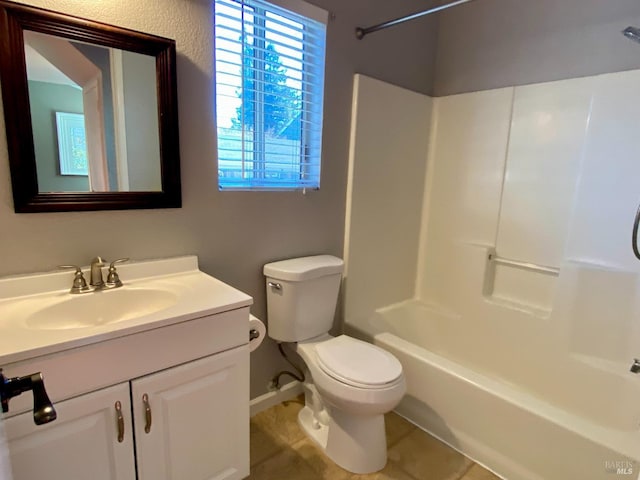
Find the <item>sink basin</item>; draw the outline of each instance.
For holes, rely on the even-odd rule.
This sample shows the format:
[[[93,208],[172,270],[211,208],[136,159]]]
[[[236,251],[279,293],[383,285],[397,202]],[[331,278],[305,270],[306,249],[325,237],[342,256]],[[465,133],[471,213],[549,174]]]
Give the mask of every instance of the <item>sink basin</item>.
[[[251,297],[200,271],[195,255],[171,258],[130,262],[117,268],[124,283],[122,287],[79,294],[68,293],[75,275],[66,271],[46,272],[0,278],[0,366],[47,354],[128,336],[146,331],[162,329],[176,324],[198,319],[206,323],[219,313],[226,312],[251,305]]]
[[[151,314],[175,305],[178,299],[177,295],[169,290],[140,288],[132,289],[121,288],[83,294],[66,296],[60,301],[51,305],[44,306],[32,313],[26,318],[25,323],[28,328],[39,330],[65,330],[72,329],[93,328],[104,325],[110,325]]]

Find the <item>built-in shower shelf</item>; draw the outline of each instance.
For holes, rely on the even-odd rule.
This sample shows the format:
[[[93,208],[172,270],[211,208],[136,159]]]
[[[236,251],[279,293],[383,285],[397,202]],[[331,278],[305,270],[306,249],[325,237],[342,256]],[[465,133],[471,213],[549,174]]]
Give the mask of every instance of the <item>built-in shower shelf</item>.
[[[504,265],[533,272],[557,276],[559,275],[560,269],[559,268],[527,262],[500,257],[494,252],[490,252],[487,257],[488,261],[492,262],[496,264]]]
[[[552,309],[554,294],[560,270],[556,267],[501,257],[496,252],[495,248],[489,247],[486,252],[486,261],[483,293],[486,300],[496,305],[544,319],[549,317]]]

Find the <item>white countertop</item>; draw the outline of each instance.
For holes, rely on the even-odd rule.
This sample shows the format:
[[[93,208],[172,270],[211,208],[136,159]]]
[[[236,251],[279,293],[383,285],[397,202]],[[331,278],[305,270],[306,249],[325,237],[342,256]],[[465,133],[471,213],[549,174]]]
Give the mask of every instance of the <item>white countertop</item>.
[[[133,334],[251,305],[252,297],[200,271],[195,255],[167,259],[128,263],[118,265],[118,274],[125,285],[119,289],[73,295],[69,293],[73,278],[73,271],[46,273],[0,278],[0,366],[38,356],[54,353],[73,348]],[[24,319],[44,306],[92,295],[104,295],[103,300],[120,289],[134,290],[152,288],[173,293],[177,292],[178,299],[176,303],[155,312],[115,323],[78,328],[58,329],[42,329],[30,327]],[[87,311],[88,317],[96,312]]]

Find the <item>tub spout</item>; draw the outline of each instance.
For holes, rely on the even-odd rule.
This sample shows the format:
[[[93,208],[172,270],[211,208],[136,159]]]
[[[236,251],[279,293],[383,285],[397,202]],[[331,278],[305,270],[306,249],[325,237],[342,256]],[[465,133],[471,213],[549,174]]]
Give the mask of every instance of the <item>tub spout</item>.
[[[630,366],[630,371],[637,374],[640,373],[640,360],[638,359],[634,359],[634,361],[631,367]]]

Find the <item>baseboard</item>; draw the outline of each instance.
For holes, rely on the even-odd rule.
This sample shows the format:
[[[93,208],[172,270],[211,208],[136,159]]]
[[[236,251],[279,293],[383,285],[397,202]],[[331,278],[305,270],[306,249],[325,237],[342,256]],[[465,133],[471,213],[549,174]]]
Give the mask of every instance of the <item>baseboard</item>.
[[[303,393],[302,382],[294,381],[284,385],[283,387],[277,390],[266,393],[255,398],[250,401],[250,415],[251,417],[275,405],[294,398]]]

